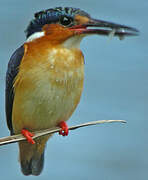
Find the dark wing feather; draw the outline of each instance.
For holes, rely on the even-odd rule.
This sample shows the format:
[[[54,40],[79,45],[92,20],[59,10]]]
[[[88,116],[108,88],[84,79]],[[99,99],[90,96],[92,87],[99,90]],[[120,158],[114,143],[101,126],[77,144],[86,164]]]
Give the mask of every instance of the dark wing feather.
[[[24,54],[24,46],[22,46],[16,50],[11,57],[9,63],[8,62],[8,67],[6,75],[6,81],[5,98],[5,102],[7,125],[11,133],[11,135],[15,133],[13,132],[12,119],[12,112],[14,96],[13,85],[14,80],[18,72],[18,69]]]

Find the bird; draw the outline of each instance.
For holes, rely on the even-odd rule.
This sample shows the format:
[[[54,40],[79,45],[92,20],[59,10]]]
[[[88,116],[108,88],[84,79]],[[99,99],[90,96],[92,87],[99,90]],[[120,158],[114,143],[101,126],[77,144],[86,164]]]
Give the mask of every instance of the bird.
[[[138,30],[132,27],[127,26],[92,18],[88,13],[78,8],[66,7],[56,7],[40,11],[34,14],[34,18],[30,22],[25,31],[26,35],[26,39],[22,45],[14,52],[9,61],[6,76],[5,100],[6,118],[7,124],[11,135],[19,134],[20,133],[27,138],[26,140],[19,142],[19,159],[21,166],[22,173],[27,176],[32,175],[39,176],[42,171],[44,163],[44,152],[47,140],[52,136],[48,135],[33,139],[33,131],[56,127],[57,126],[61,127],[60,135],[67,136],[68,134],[68,126],[66,122],[71,116],[79,103],[83,89],[84,75],[84,57],[82,52],[80,49],[80,43],[83,38],[89,35],[118,36],[121,39],[126,36],[134,36],[138,34]]]

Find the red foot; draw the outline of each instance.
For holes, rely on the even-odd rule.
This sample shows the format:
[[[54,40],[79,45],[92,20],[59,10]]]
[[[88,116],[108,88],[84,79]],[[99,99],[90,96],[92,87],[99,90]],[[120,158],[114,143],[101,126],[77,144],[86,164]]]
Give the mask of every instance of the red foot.
[[[61,121],[59,124],[59,126],[63,129],[60,130],[59,134],[63,136],[67,136],[69,132],[68,127],[68,126],[65,121]]]
[[[21,132],[24,137],[26,137],[27,141],[32,144],[35,144],[35,141],[31,138],[35,135],[34,134],[25,129],[21,129],[23,130]]]

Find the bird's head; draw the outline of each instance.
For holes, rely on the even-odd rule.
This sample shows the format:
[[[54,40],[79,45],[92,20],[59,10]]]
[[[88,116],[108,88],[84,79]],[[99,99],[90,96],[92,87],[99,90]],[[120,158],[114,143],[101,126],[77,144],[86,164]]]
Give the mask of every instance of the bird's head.
[[[121,40],[124,36],[131,36],[136,35],[138,34],[138,30],[134,28],[127,26],[104,21],[91,18],[91,16],[87,13],[79,9],[75,8],[67,7],[64,8],[60,7],[56,7],[58,8],[44,10],[39,12],[34,15],[35,18],[31,21],[25,32],[26,32],[27,41],[32,41],[42,37],[50,37],[49,39],[53,42],[58,43],[62,43],[67,42],[66,45],[70,47],[73,43],[75,45],[80,43],[81,39],[87,35],[93,34],[104,35],[118,36]]]

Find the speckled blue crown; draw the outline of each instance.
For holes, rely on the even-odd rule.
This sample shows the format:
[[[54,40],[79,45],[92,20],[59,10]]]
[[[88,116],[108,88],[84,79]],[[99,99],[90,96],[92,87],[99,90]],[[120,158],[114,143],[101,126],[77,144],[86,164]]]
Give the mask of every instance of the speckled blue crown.
[[[77,8],[67,7],[61,8],[63,7],[55,7],[57,8],[52,8],[35,13],[34,17],[35,17],[30,23],[27,28],[25,32],[27,38],[31,35],[36,32],[40,32],[41,31],[43,26],[46,24],[56,23],[58,22],[60,17],[62,16],[66,16],[68,17],[75,18],[73,17],[77,14],[84,16],[90,17],[89,14]]]

